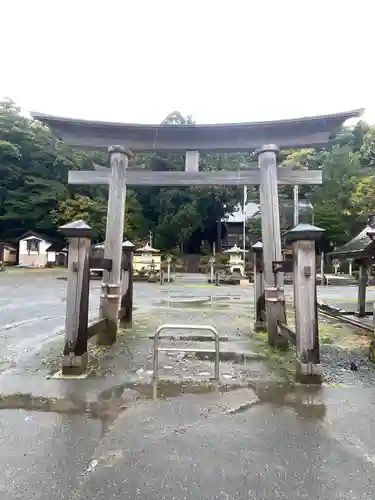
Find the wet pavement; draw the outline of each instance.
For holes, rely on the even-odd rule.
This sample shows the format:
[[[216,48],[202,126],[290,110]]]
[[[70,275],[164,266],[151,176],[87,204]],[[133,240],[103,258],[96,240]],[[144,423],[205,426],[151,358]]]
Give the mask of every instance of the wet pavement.
[[[187,396],[164,403],[139,406],[123,414],[99,445],[79,485],[72,493],[71,499],[107,499],[116,500],[121,498],[148,499],[276,499],[373,499],[374,483],[374,439],[371,433],[373,402],[368,392],[369,402],[363,410],[364,426],[359,426],[357,408],[363,402],[354,390],[324,389],[317,393],[286,392],[276,386],[270,393],[249,389],[247,398],[242,389],[236,396],[241,401],[236,412],[236,398],[231,398],[228,406],[225,394],[210,397]]]
[[[61,271],[27,271],[2,272],[0,307],[0,487],[1,499],[67,499],[168,498],[187,499],[288,498],[371,499],[375,444],[370,427],[373,416],[375,372],[363,355],[367,339],[329,320],[321,320],[322,360],[326,373],[324,386],[320,388],[297,386],[290,375],[294,372],[292,350],[283,357],[267,349],[264,334],[250,336],[254,313],[252,286],[212,286],[205,284],[201,276],[184,276],[171,285],[135,283],[135,321],[132,329],[122,331],[115,346],[103,349],[90,345],[90,375],[86,380],[66,381],[48,379],[56,368],[62,349],[66,282],[56,279]],[[227,341],[221,343],[221,389],[213,382],[212,341],[200,342],[199,347],[207,351],[198,356],[168,351],[160,353],[159,401],[152,401],[152,341],[149,337],[161,323],[189,323],[212,324]],[[320,300],[356,302],[356,289],[351,287],[321,287],[318,292]],[[93,281],[89,314],[94,318],[98,307],[100,281]],[[197,342],[163,340],[162,346],[198,346]],[[348,367],[353,358],[360,369],[353,373]],[[292,287],[287,287],[288,302],[292,303]],[[375,298],[375,291],[370,289],[367,298]]]

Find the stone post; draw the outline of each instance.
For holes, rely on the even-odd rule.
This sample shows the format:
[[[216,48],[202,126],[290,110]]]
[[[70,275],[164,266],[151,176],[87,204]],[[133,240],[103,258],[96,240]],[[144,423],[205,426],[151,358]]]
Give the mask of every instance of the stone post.
[[[122,244],[123,259],[122,262],[122,270],[121,299],[119,315],[119,319],[124,322],[128,326],[132,326],[133,298],[133,257],[134,245],[128,240]]]
[[[353,275],[353,259],[349,259],[348,264],[349,262],[349,276],[352,277]]]
[[[325,270],[325,257],[324,252],[321,252],[320,259],[320,266],[321,282],[320,280],[321,285],[328,285],[328,283],[326,283],[324,268]]]
[[[293,277],[295,309],[297,365],[297,374],[301,381],[307,382],[311,382],[320,380],[320,360],[317,305],[316,284],[316,255],[315,242],[322,237],[324,230],[315,226],[308,224],[299,224],[285,235],[285,239],[293,243],[294,270]]]
[[[109,150],[110,170],[108,204],[107,214],[106,237],[104,247],[104,258],[112,260],[112,267],[110,271],[104,269],[100,301],[100,317],[107,318],[108,328],[98,335],[98,343],[104,345],[111,344],[116,341],[117,332],[119,324],[118,318],[120,306],[121,286],[122,245],[123,239],[124,216],[126,197],[126,172],[129,154],[125,149],[120,146],[111,146]]]
[[[375,360],[375,300],[372,304],[373,316],[373,329],[370,342],[369,351],[369,357],[370,361],[374,362]]]
[[[274,273],[273,268],[273,262],[282,260],[279,207],[277,181],[277,156],[278,148],[274,145],[264,145],[258,153],[258,163],[260,170],[260,201],[262,228],[263,256],[264,264],[264,275],[265,301],[267,321],[268,339],[270,345],[282,348],[287,348],[288,344],[287,340],[278,333],[277,322],[286,323],[285,304],[283,282],[283,273]]]
[[[169,254],[168,253],[166,257],[167,267],[167,282],[170,283],[171,281],[171,268],[172,256]]]
[[[366,298],[367,276],[367,268],[366,261],[362,260],[359,263],[358,291],[358,299],[356,315],[359,317],[364,317],[366,314]]]
[[[334,259],[333,264],[334,270],[334,274],[337,275],[340,267],[340,263],[338,259]]]
[[[215,285],[218,286],[220,285],[220,278],[219,269],[217,266],[215,274]]]
[[[79,220],[62,226],[58,229],[69,241],[68,254],[68,270],[65,331],[65,342],[63,354],[62,369],[62,375],[82,375],[86,370],[88,358],[87,352],[88,334],[89,290],[90,258],[91,246],[91,240],[95,235],[94,231],[83,220]]]
[[[263,330],[265,326],[264,320],[261,313],[262,309],[261,304],[264,299],[264,291],[263,268],[263,243],[259,241],[251,247],[253,251],[254,255],[254,296],[255,318],[254,330],[257,331]]]
[[[214,267],[216,260],[215,255],[211,256],[208,262],[210,269],[210,274],[209,283],[213,284],[214,282]]]

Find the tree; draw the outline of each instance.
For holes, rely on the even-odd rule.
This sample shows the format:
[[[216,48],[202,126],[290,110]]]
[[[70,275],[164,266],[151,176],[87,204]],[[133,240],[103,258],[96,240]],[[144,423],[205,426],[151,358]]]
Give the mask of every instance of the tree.
[[[107,199],[100,197],[91,198],[87,196],[75,195],[60,202],[57,209],[53,213],[53,220],[57,227],[76,220],[81,219],[88,223],[97,234],[100,239],[105,239],[107,212]],[[144,236],[142,229],[144,225],[144,221],[141,208],[137,200],[135,194],[131,191],[127,191],[124,226],[124,234],[126,238],[132,240],[136,238],[140,235]]]
[[[66,185],[61,182],[67,178],[67,173],[72,164],[68,151],[61,142],[56,139],[46,127],[21,115],[19,110],[9,99],[0,104],[0,223],[0,232],[12,235],[30,229],[42,229],[48,232],[52,229],[53,223],[50,213],[57,205],[58,201],[66,196]]]
[[[105,235],[107,205],[106,201],[101,198],[97,199],[92,199],[86,196],[78,195],[74,195],[73,197],[60,201],[58,207],[53,213],[53,219],[56,225],[59,226],[81,219],[85,221],[98,235],[99,239],[103,239]]]
[[[361,162],[363,166],[371,169],[375,169],[375,126],[371,126],[368,130],[364,137],[362,145],[360,150],[360,154]]]
[[[355,190],[351,194],[350,199],[352,206],[351,214],[357,216],[364,215],[370,212],[375,212],[375,176],[371,176],[363,177],[358,179],[356,183]]]
[[[350,240],[351,236],[350,231],[350,226],[346,217],[338,211],[334,202],[328,201],[330,202],[319,204],[314,209],[314,221],[315,225],[325,230],[324,236],[326,240],[334,246],[339,246]]]

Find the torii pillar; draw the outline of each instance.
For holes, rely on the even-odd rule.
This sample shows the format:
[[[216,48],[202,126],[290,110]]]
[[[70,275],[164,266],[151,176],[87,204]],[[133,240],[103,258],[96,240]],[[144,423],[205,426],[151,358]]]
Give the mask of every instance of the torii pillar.
[[[262,223],[262,235],[264,267],[264,284],[268,340],[270,345],[281,348],[288,348],[288,341],[278,333],[277,322],[286,323],[286,319],[283,276],[283,273],[274,273],[273,262],[282,261],[279,206],[278,198],[277,175],[277,155],[278,149],[276,145],[271,144],[265,145],[258,151],[258,163],[260,171],[260,203]]]
[[[110,164],[109,189],[107,214],[106,235],[104,246],[104,258],[111,260],[112,263],[110,271],[104,269],[101,290],[99,315],[103,318],[107,319],[107,328],[100,333],[97,340],[99,344],[108,345],[114,343],[116,339],[119,322],[119,314],[121,297],[122,259],[122,250],[125,206],[126,198],[126,172],[128,161],[129,152],[121,146],[112,146],[108,148]]]

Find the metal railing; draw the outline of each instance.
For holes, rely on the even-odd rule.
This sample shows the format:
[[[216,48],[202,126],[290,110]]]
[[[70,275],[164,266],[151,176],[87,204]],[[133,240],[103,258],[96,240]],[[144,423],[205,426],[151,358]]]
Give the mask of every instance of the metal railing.
[[[168,330],[176,331],[177,330],[192,330],[207,331],[212,333],[212,336],[207,336],[207,341],[215,341],[215,358],[214,377],[218,383],[219,382],[220,374],[219,366],[220,358],[220,338],[216,328],[210,325],[193,324],[189,325],[177,324],[163,324],[157,328],[154,335],[153,352],[153,398],[157,399],[157,385],[159,369],[159,352],[162,351],[187,352],[199,352],[199,349],[183,348],[160,348],[159,346],[160,334]]]

